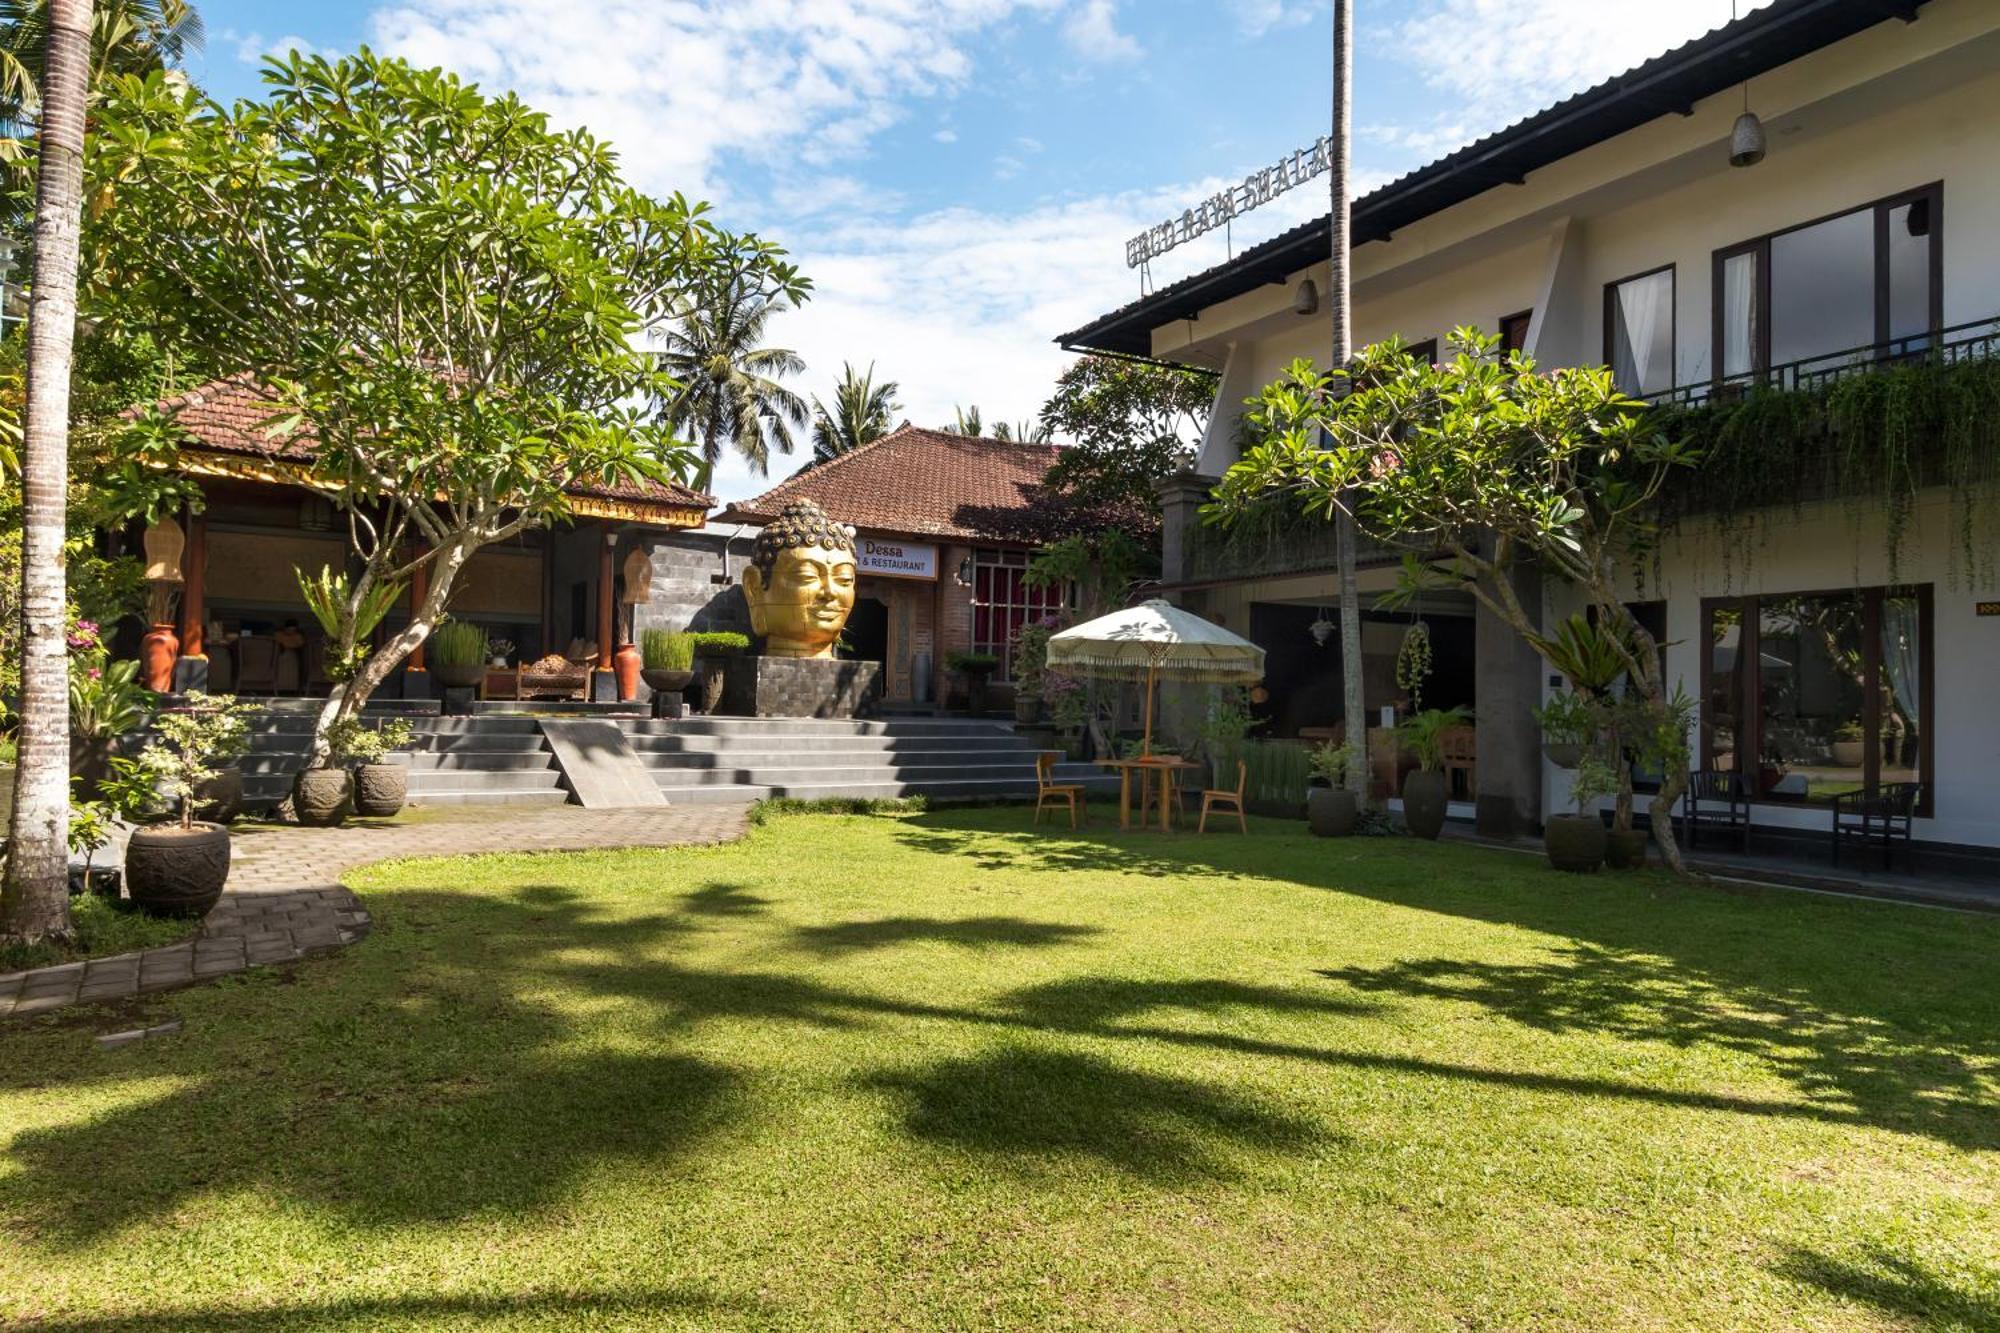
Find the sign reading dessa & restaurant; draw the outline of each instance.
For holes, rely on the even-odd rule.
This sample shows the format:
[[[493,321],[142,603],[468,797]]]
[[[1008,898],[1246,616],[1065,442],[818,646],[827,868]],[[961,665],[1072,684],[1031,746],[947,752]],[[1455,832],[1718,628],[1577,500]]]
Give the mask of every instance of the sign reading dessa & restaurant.
[[[937,550],[936,545],[867,538],[859,538],[856,564],[861,574],[918,579],[935,579],[937,575]]]

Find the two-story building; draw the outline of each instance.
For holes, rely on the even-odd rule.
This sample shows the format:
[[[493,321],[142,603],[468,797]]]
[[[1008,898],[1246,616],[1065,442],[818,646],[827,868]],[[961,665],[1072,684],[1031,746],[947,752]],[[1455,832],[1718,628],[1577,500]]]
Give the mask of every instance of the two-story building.
[[[1458,324],[1492,330],[1545,366],[1610,364],[1627,392],[1661,402],[1720,399],[1752,391],[1809,394],[1834,381],[1913,363],[1942,366],[2000,351],[2000,7],[1985,0],[1780,0],[1357,199],[1352,206],[1352,286],[1356,344],[1396,335],[1423,349]],[[1772,445],[1798,484],[1763,487],[1760,513],[1682,515],[1651,559],[1628,571],[1635,604],[1666,642],[1667,675],[1702,700],[1696,765],[1742,775],[1760,831],[1823,834],[1834,794],[1900,779],[1924,784],[1915,834],[1935,852],[2000,848],[2000,715],[1986,695],[2000,646],[1994,507],[1920,468],[1883,488],[1869,459],[1807,469]],[[1329,282],[1327,222],[1299,227],[1064,336],[1063,345],[1211,369],[1221,381],[1198,472],[1213,479],[1236,459],[1241,405],[1296,357],[1329,358],[1327,313],[1311,298]],[[1331,542],[1315,532],[1221,538],[1193,520],[1206,483],[1197,478],[1169,486],[1166,582],[1176,600],[1263,641],[1275,664],[1270,706],[1274,735],[1331,722],[1338,714],[1338,638],[1310,633],[1339,605]],[[1556,682],[1506,628],[1475,607],[1439,601],[1423,610],[1477,710],[1477,803],[1459,808],[1493,830],[1531,826],[1566,795],[1566,776],[1543,761],[1530,709]],[[1372,606],[1395,577],[1386,558],[1363,569],[1369,707],[1396,704],[1392,657],[1408,617]],[[1747,103],[1768,143],[1761,161],[1732,165],[1731,133]],[[1520,583],[1549,621],[1572,608],[1569,591],[1523,570]],[[1970,407],[1952,450],[1992,450],[1992,415]],[[1992,476],[2000,467],[1958,457],[1950,476]],[[1850,475],[1875,495],[1841,494],[1840,475]]]

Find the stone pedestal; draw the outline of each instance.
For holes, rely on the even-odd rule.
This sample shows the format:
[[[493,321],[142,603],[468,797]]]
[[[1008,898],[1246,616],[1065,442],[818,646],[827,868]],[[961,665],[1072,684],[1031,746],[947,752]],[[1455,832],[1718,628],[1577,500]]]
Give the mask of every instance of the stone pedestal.
[[[857,717],[871,713],[880,694],[882,668],[879,662],[758,656],[735,659],[729,664],[721,711],[729,715],[760,717]]]

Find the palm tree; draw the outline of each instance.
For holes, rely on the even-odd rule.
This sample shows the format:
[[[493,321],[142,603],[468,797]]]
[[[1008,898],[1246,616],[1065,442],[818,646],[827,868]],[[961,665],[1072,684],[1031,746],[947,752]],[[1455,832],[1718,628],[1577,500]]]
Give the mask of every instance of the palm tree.
[[[873,381],[874,367],[872,362],[865,374],[858,375],[850,363],[843,363],[843,377],[836,387],[833,406],[831,410],[815,396],[813,431],[814,462],[824,462],[855,449],[887,433],[900,406],[895,397],[900,387],[892,380],[876,386]]]
[[[1038,420],[1025,420],[1011,424],[1003,420],[995,425],[993,439],[1025,443],[1048,443],[1052,438],[1052,431],[1046,423]]]
[[[67,881],[69,780],[68,709],[64,568],[69,392],[75,320],[82,185],[81,157],[91,64],[91,0],[47,0],[46,52],[42,65],[32,302],[28,325],[26,404],[22,454],[23,522],[21,611],[23,655],[16,783],[4,883],[0,881],[0,933],[31,942],[69,934]]]
[[[1331,267],[1332,369],[1344,368],[1351,358],[1350,163],[1352,44],[1352,0],[1333,0],[1333,67],[1330,260]],[[1357,573],[1358,545],[1354,516],[1343,507],[1335,518],[1343,672],[1343,711],[1346,738],[1365,752],[1366,725],[1362,651],[1362,625]],[[1348,786],[1365,802],[1368,763],[1349,765]]]
[[[184,67],[188,57],[201,51],[206,35],[201,16],[187,0],[107,0],[95,6],[90,22],[91,88],[108,74],[144,74],[157,69]],[[18,157],[24,154],[23,136],[30,133],[40,108],[45,55],[51,23],[51,0],[0,0],[0,136],[0,156]]]
[[[984,430],[980,408],[976,404],[966,408],[954,407],[955,418],[954,423],[943,428],[942,433],[974,437],[981,436]]]
[[[805,426],[809,415],[804,399],[777,382],[779,377],[803,372],[804,362],[793,350],[762,346],[770,317],[784,306],[782,299],[735,278],[693,294],[678,322],[668,331],[662,360],[684,388],[664,409],[665,421],[675,430],[700,436],[704,463],[695,487],[706,490],[725,447],[733,447],[759,475],[768,475],[771,452],[792,453],[792,430]]]

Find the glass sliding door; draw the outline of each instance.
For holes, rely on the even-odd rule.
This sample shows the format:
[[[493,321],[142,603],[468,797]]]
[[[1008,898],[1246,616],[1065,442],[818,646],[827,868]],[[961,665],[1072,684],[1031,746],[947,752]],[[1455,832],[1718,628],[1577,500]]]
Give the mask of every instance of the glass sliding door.
[[[1769,364],[1780,365],[1875,343],[1875,231],[1873,210],[1865,210],[1781,234],[1770,239]]]

